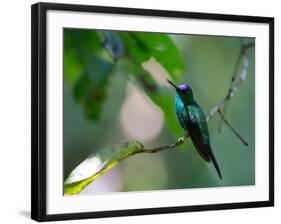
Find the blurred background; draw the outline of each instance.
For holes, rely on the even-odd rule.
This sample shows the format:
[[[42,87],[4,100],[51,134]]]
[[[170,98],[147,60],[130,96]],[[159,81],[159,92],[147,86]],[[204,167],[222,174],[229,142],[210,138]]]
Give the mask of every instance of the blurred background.
[[[174,99],[175,91],[166,82],[166,78],[172,79],[177,83],[187,83],[192,87],[195,99],[206,114],[218,103],[224,98],[227,93],[236,62],[240,52],[241,38],[233,37],[140,33],[118,32],[73,29],[64,29],[64,153],[63,158],[64,178],[67,178],[71,171],[91,154],[108,146],[126,142],[132,140],[138,140],[148,148],[174,143],[183,133],[175,114],[174,107]],[[177,149],[168,150],[153,154],[137,154],[126,159],[115,167],[98,178],[84,189],[80,194],[86,194],[107,192],[142,191],[209,187],[255,185],[255,52],[253,47],[248,53],[249,67],[247,78],[230,102],[225,116],[235,128],[249,143],[248,147],[244,146],[238,138],[224,125],[221,133],[218,132],[219,117],[217,113],[208,122],[211,143],[213,150],[222,172],[223,180],[219,179],[213,165],[203,161],[189,140]],[[253,38],[242,38],[246,41],[255,42]]]

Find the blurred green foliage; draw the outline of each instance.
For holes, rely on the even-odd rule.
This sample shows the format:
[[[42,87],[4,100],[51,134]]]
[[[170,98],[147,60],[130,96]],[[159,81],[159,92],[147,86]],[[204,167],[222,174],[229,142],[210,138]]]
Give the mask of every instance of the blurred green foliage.
[[[72,29],[66,28],[64,32],[64,178],[90,154],[108,146],[130,141],[121,128],[119,122],[120,109],[127,95],[126,86],[128,82],[132,83],[156,106],[164,113],[165,125],[158,137],[144,144],[155,146],[173,143],[183,132],[175,116],[173,98],[175,93],[163,86],[144,68],[143,64],[153,57],[167,71],[171,79],[178,83],[185,82],[191,84],[196,99],[206,113],[225,96],[228,89],[235,62],[239,54],[241,38],[235,37],[204,36],[194,35],[173,35],[138,32],[126,32],[100,31],[81,29]],[[254,48],[249,51],[250,67],[248,78],[231,101],[226,116],[234,126],[249,141],[249,147],[245,148],[233,134],[226,127],[221,134],[217,133],[218,117],[215,117],[208,122],[211,136],[212,147],[223,172],[224,180],[219,181],[214,170],[201,159],[189,141],[184,145],[185,151],[174,150],[148,155],[138,155],[124,161],[118,166],[122,175],[122,191],[172,189],[196,187],[230,186],[255,184],[255,105]]]
[[[76,82],[74,82],[74,92],[75,100],[80,104],[89,120],[95,121],[99,119],[102,112],[102,106],[107,94],[109,81],[113,72],[117,60],[123,60],[126,66],[124,70],[131,71],[130,73],[125,72],[124,76],[130,75],[129,79],[139,85],[153,102],[161,108],[164,112],[167,125],[175,136],[180,135],[182,131],[175,121],[174,117],[170,115],[174,112],[173,98],[166,88],[159,88],[158,84],[149,73],[143,68],[142,64],[153,57],[166,69],[173,80],[179,82],[182,78],[184,67],[182,57],[177,47],[168,35],[154,33],[132,32],[117,32],[105,31],[101,32],[89,30],[64,29],[64,74],[65,80],[71,82],[76,78]]]
[[[122,32],[117,33],[123,38],[124,42],[127,47],[127,51],[129,52],[130,58],[136,62],[137,66],[141,67],[142,63],[148,60],[153,57],[168,71],[170,75],[176,82],[181,80],[184,68],[184,64],[182,58],[178,49],[168,35],[159,34],[155,33],[131,32],[126,33]]]

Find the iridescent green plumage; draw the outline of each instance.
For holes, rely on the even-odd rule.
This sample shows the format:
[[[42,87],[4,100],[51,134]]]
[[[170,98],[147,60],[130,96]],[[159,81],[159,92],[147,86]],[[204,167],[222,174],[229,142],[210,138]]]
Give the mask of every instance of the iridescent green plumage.
[[[211,148],[208,128],[205,116],[202,109],[200,107],[196,102],[193,97],[193,93],[190,87],[186,85],[182,85],[176,86],[171,81],[167,81],[175,88],[177,92],[175,99],[175,103],[176,113],[180,124],[185,131],[186,135],[189,135],[195,147],[203,159],[209,162],[212,161],[220,178],[222,179],[221,171],[216,160]]]

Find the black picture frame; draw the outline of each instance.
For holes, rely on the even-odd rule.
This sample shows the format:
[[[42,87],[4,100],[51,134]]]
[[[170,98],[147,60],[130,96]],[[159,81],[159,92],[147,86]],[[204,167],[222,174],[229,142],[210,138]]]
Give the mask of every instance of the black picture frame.
[[[32,175],[31,186],[31,218],[38,221],[49,221],[106,217],[125,216],[184,212],[229,209],[246,208],[274,206],[274,18],[268,17],[261,17],[234,15],[217,14],[176,11],[169,11],[145,9],[110,7],[66,4],[44,3],[32,4],[32,12],[31,23],[32,27],[31,34],[32,38],[31,53],[32,64],[31,67],[32,79],[31,87],[32,103],[31,108],[32,134],[31,177]],[[145,16],[187,18],[211,20],[232,21],[262,23],[269,25],[269,116],[269,200],[264,201],[203,205],[189,206],[167,207],[109,211],[78,213],[48,215],[46,212],[46,145],[46,129],[47,125],[46,114],[46,85],[47,81],[46,72],[46,14],[48,10],[57,10],[81,12],[96,12],[129,15],[138,15]]]

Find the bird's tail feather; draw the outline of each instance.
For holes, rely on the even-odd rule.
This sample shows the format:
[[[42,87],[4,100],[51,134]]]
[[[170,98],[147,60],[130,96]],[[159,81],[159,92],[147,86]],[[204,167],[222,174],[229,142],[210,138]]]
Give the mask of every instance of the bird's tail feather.
[[[220,179],[222,179],[222,177],[220,169],[218,164],[212,151],[212,150],[209,151],[210,155],[210,158],[217,172]]]

